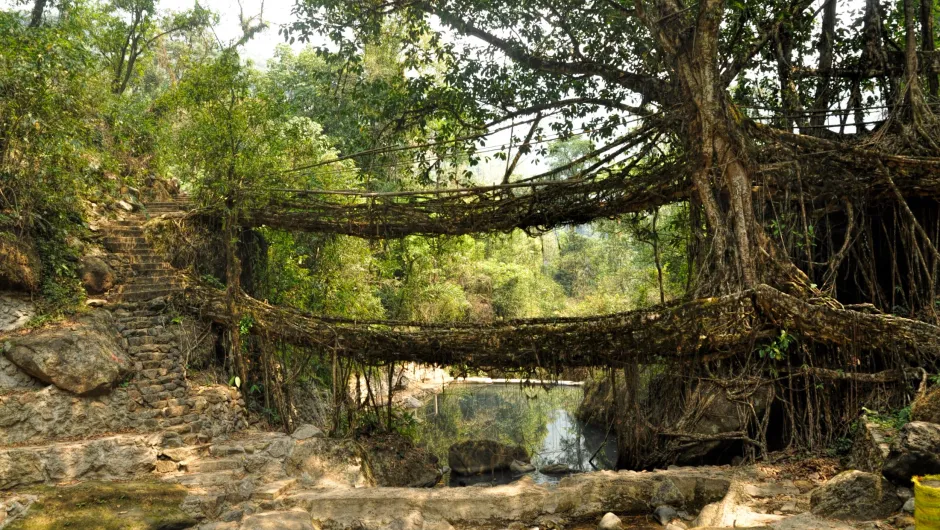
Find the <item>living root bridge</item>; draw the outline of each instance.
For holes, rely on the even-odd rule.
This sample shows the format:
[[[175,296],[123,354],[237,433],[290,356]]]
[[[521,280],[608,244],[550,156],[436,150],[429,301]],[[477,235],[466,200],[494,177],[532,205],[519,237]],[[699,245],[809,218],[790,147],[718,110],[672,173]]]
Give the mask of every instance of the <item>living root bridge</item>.
[[[832,306],[811,304],[764,285],[740,293],[598,317],[516,320],[486,325],[459,325],[447,326],[388,321],[360,322],[348,320],[320,318],[294,310],[272,306],[242,294],[238,301],[242,314],[250,314],[254,322],[252,332],[298,346],[328,349],[366,364],[377,365],[395,361],[488,368],[524,369],[599,366],[619,367],[638,363],[701,362],[752,351],[754,342],[784,329],[818,342],[867,350],[896,350],[911,361],[936,363],[940,349],[940,327],[912,320],[881,314],[867,314]],[[231,325],[224,292],[206,287],[187,287],[183,302],[216,322]]]
[[[356,190],[269,190],[254,204],[241,207],[237,223],[247,227],[265,226],[291,231],[339,234],[365,238],[398,238],[410,235],[456,235],[523,230],[533,235],[561,226],[582,224],[598,219],[648,211],[690,198],[689,168],[680,160],[665,159],[651,165],[577,179],[518,182],[500,185],[450,189],[392,192],[368,192]],[[771,192],[778,196],[799,197],[824,204],[837,197],[894,197],[894,185],[905,198],[940,196],[940,158],[904,156],[845,142],[838,142],[751,124],[749,133],[764,143],[758,158],[763,176],[775,176]],[[210,208],[193,211],[189,218],[214,223],[222,214]],[[888,187],[884,172],[891,171],[893,183]],[[766,180],[754,180],[753,187],[767,184]],[[794,178],[793,168],[801,169],[799,178]]]
[[[518,183],[470,188],[413,192],[374,193],[350,191],[329,191],[281,190],[280,196],[264,207],[244,210],[239,222],[244,226],[266,226],[288,230],[342,234],[367,238],[398,238],[413,234],[430,235],[458,235],[489,232],[508,232],[518,228],[532,232],[546,231],[554,227],[586,223],[599,218],[612,217],[628,212],[640,212],[687,198],[688,184],[680,182],[681,170],[668,166],[641,177],[612,176],[579,180]],[[212,212],[196,212],[195,215],[206,215]]]

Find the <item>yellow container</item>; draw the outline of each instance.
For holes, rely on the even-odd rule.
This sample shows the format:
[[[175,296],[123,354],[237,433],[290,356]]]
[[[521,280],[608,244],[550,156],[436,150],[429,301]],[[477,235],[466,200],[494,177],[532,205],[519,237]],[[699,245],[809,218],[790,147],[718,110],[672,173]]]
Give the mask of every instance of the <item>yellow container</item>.
[[[928,476],[913,477],[915,497],[915,512],[916,530],[940,530],[940,475],[926,475]]]

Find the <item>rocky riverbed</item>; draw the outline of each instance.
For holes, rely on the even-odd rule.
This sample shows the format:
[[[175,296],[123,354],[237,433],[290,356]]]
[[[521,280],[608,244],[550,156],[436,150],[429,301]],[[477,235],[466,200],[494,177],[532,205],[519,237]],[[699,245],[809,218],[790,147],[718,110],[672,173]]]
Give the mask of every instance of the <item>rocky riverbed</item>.
[[[105,440],[133,457],[96,449],[103,441],[73,442],[67,454],[36,451],[30,467],[41,470],[53,485],[21,486],[5,491],[0,512],[15,523],[9,528],[128,528],[117,524],[82,525],[75,518],[87,516],[85,507],[106,505],[156,522],[162,513],[175,522],[173,528],[197,528],[205,530],[312,529],[406,530],[595,528],[607,512],[619,516],[623,528],[724,528],[739,527],[789,529],[907,528],[913,522],[902,508],[910,491],[882,485],[877,475],[859,471],[838,475],[833,460],[804,460],[774,465],[686,467],[647,472],[603,471],[571,475],[554,484],[538,484],[528,477],[507,485],[454,488],[401,487],[407,485],[428,485],[439,479],[438,468],[425,452],[405,453],[407,445],[384,439],[354,441],[328,439],[312,426],[299,429],[294,437],[272,432],[246,432],[207,444],[187,445],[174,435]],[[75,511],[63,510],[62,500],[75,492],[68,484],[91,479],[102,493],[77,502]],[[163,499],[177,499],[176,508],[142,503],[130,493],[151,488]],[[56,475],[54,469],[87,469],[84,475]],[[125,486],[129,492],[124,500],[113,494]],[[130,467],[110,460],[134,463]]]

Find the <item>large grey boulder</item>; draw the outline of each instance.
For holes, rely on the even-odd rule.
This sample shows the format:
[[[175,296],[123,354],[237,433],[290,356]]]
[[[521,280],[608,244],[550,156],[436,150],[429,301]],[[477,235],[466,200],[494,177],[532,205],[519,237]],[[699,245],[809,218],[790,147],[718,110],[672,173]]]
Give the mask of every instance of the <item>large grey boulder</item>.
[[[295,441],[285,461],[285,469],[290,476],[299,477],[305,485],[315,487],[375,487],[376,483],[368,468],[368,464],[362,457],[358,446],[353,440],[322,438],[312,438],[302,441]]]
[[[499,470],[510,469],[513,461],[528,462],[529,456],[523,447],[507,445],[491,440],[472,440],[455,444],[450,447],[448,453],[448,464],[452,471],[459,475],[474,475]]]
[[[883,519],[898,511],[902,504],[895,487],[879,475],[855,470],[842,472],[811,492],[811,513],[823,517],[844,520],[866,520]]]
[[[755,389],[744,399],[730,396],[726,389],[711,383],[702,383],[695,390],[690,397],[686,408],[689,412],[677,422],[678,430],[707,437],[731,432],[747,430],[752,414],[756,414],[757,418],[761,418],[774,397],[770,387],[762,386]],[[676,458],[676,464],[681,465],[697,464],[720,448],[728,446],[730,442],[723,440],[710,440],[697,443],[679,452]]]
[[[5,332],[14,331],[25,326],[36,313],[35,307],[28,294],[13,292],[0,292],[0,332]]]
[[[916,421],[907,424],[903,427],[884,464],[882,471],[887,478],[896,484],[909,487],[912,476],[917,475],[936,474],[940,473],[940,424]]]
[[[40,380],[79,395],[98,395],[108,393],[124,376],[131,367],[109,312],[102,310],[96,310],[81,317],[75,322],[54,328],[44,329],[24,336],[11,338],[4,347],[7,358],[25,372]]]
[[[315,426],[310,424],[303,424],[298,427],[295,430],[291,435],[292,438],[296,440],[305,440],[311,438],[324,436],[322,430]]]

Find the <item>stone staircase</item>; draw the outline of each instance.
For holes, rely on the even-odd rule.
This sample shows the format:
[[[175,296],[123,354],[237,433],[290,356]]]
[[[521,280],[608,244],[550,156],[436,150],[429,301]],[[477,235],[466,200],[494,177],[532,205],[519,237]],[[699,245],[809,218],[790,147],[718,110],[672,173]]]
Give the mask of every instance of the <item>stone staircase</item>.
[[[172,201],[147,203],[143,211],[135,213],[125,219],[113,222],[106,228],[103,244],[108,250],[125,258],[130,263],[133,275],[128,281],[112,290],[109,294],[110,301],[131,302],[144,302],[178,293],[181,288],[177,275],[170,264],[151,246],[144,236],[144,224],[151,216],[184,212],[192,206],[187,195],[181,195]]]
[[[234,523],[244,516],[261,511],[274,509],[284,497],[298,487],[298,479],[288,475],[284,461],[297,441],[282,433],[268,432],[254,432],[232,439],[203,445],[164,449],[159,454],[160,459],[154,472],[159,474],[162,480],[183,485],[188,493],[183,509],[200,519],[219,520],[219,528],[226,528],[225,523]]]
[[[133,378],[129,383],[128,393],[130,398],[147,408],[154,409],[156,414],[154,422],[164,429],[184,436],[187,442],[195,442],[204,436],[193,433],[193,423],[199,420],[199,414],[194,412],[196,405],[195,399],[187,393],[188,387],[184,372],[184,363],[178,338],[169,328],[172,318],[164,312],[164,305],[158,299],[147,304],[121,304],[114,312],[118,330],[126,338],[128,354],[134,365]]]
[[[128,391],[130,397],[146,408],[154,409],[158,412],[154,420],[161,428],[186,436],[186,443],[194,443],[207,436],[193,433],[193,422],[199,421],[199,414],[194,412],[196,402],[188,393],[179,338],[172,331],[172,317],[165,312],[168,297],[182,290],[178,272],[152,247],[144,236],[144,225],[151,216],[185,212],[190,206],[188,195],[181,195],[172,201],[148,203],[143,210],[121,220],[113,222],[107,227],[103,244],[109,251],[124,257],[131,267],[132,275],[124,284],[112,289],[109,296],[118,329],[127,342],[128,353],[134,365],[134,378]]]

